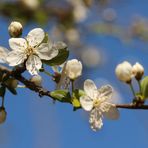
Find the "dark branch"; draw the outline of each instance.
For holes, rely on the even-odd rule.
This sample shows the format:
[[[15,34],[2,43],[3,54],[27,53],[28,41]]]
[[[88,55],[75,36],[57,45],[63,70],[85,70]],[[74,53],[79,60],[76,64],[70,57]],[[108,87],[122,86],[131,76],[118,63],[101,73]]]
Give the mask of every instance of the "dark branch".
[[[37,92],[38,93],[40,97],[45,96],[47,96],[53,98],[51,99],[56,100],[52,97],[51,97],[50,92],[51,91],[46,90],[40,86],[35,85],[34,83],[28,80],[22,76],[22,74],[25,70],[25,68],[23,67],[19,67],[13,70],[11,70],[1,65],[0,66],[0,71],[1,71],[12,77],[13,77],[22,83],[28,88],[33,91]]]
[[[141,105],[127,104],[117,104],[116,107],[119,108],[133,109],[139,109],[148,110],[148,105]]]
[[[0,71],[1,71],[16,79],[22,83],[29,89],[33,91],[38,93],[40,97],[43,96],[47,96],[53,99],[54,100],[56,99],[54,98],[50,95],[50,91],[46,90],[40,86],[35,85],[34,83],[28,80],[22,76],[22,74],[26,69],[24,67],[20,67],[16,68],[13,70],[11,70],[4,66],[0,65]],[[133,109],[139,109],[148,110],[148,105],[142,105],[126,104],[117,104],[116,107],[118,108]]]

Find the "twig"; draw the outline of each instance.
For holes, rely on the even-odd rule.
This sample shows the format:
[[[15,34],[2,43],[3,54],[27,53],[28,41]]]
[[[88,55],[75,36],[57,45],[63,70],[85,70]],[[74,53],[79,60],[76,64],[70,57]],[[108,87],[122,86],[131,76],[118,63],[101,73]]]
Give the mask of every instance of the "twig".
[[[132,109],[139,109],[148,110],[148,105],[141,105],[127,104],[117,104],[116,107],[119,108]]]
[[[19,67],[13,70],[11,70],[4,66],[0,65],[0,71],[4,72],[4,73],[8,74],[8,75],[13,77],[22,83],[28,88],[33,91],[34,91],[38,93],[40,97],[45,96],[46,96],[50,97],[54,100],[55,100],[55,98],[51,97],[50,92],[51,91],[46,90],[40,86],[35,85],[34,83],[28,80],[21,75],[25,70],[25,68],[23,67]]]
[[[22,74],[26,69],[23,67],[18,67],[13,70],[11,70],[4,66],[0,65],[0,71],[5,73],[12,77],[13,77],[22,83],[29,89],[33,91],[38,93],[40,97],[45,96],[47,96],[53,99],[53,100],[57,100],[50,95],[50,91],[44,89],[43,87],[35,85],[34,83],[28,80],[22,76]],[[126,104],[117,104],[116,107],[118,108],[133,109],[139,109],[148,110],[148,105],[142,105]]]

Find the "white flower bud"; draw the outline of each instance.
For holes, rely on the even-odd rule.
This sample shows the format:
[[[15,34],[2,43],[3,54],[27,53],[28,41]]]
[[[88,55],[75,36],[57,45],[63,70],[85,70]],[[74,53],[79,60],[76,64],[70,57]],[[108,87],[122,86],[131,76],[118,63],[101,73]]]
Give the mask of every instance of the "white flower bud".
[[[144,73],[144,68],[141,64],[140,65],[137,61],[135,65],[133,65],[132,72],[135,77],[137,80],[141,80],[142,77]]]
[[[4,121],[5,122],[7,114],[7,113],[3,107],[1,107],[0,110],[0,123],[1,125]]]
[[[23,28],[21,24],[21,23],[14,21],[13,23],[12,21],[8,28],[9,33],[11,37],[19,37],[22,33]]]
[[[39,75],[35,75],[29,80],[34,83],[38,86],[41,86],[42,82],[42,77]]]
[[[115,70],[116,75],[119,80],[127,83],[130,83],[133,75],[132,74],[132,66],[129,62],[125,61],[124,62],[118,65],[117,66]]]
[[[74,60],[69,60],[66,65],[65,72],[66,76],[70,78],[72,80],[76,79],[78,77],[82,74],[82,63],[76,59],[72,59]]]

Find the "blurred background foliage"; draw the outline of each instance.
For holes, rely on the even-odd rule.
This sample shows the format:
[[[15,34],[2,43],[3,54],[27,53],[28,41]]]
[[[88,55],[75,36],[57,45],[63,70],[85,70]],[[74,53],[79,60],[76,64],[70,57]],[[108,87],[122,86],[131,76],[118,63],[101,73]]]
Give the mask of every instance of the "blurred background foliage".
[[[99,86],[110,83],[115,88],[115,93],[113,97],[115,103],[131,102],[132,95],[126,86],[120,83],[115,76],[114,71],[116,65],[124,60],[127,60],[133,64],[138,60],[145,68],[145,73],[148,74],[147,65],[148,61],[147,57],[148,53],[148,25],[147,0],[62,0],[0,0],[0,45],[8,47],[8,38],[7,27],[11,21],[20,21],[24,26],[24,34],[26,35],[29,30],[36,27],[43,27],[49,34],[50,39],[53,41],[63,41],[68,45],[70,52],[70,58],[77,58],[82,61],[84,65],[83,72],[83,76],[78,80],[76,85],[82,88],[83,86],[83,81],[88,78],[93,79],[96,83]],[[121,110],[121,120],[112,123],[105,122],[105,126],[104,129],[96,134],[92,133],[87,122],[87,115],[80,111],[73,113],[72,108],[67,105],[57,103],[54,106],[48,99],[33,99],[38,97],[27,90],[18,90],[18,97],[13,97],[8,93],[6,105],[8,112],[8,119],[5,124],[0,126],[0,144],[5,148],[9,147],[20,148],[27,147],[44,148],[51,147],[56,148],[96,147],[117,147],[124,148],[139,147],[144,148],[147,146],[148,128],[147,112],[143,111],[139,112],[126,110]],[[54,83],[46,81],[50,78],[43,76],[45,87],[52,90],[55,88]]]

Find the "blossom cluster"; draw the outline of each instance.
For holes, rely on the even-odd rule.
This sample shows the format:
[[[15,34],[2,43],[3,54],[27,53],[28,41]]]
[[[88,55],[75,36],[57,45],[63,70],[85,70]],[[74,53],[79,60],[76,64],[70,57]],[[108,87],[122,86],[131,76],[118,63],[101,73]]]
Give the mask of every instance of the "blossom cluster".
[[[116,75],[120,81],[122,81],[126,83],[130,83],[133,77],[134,77],[138,80],[140,80],[142,77],[144,73],[144,68],[140,63],[136,62],[137,63],[132,66],[129,62],[125,61],[120,64],[118,65],[117,66],[115,71]]]
[[[88,79],[84,81],[84,90],[79,89],[75,88],[74,83],[82,74],[83,67],[81,61],[75,59],[67,60],[69,53],[67,49],[67,45],[62,42],[54,42],[50,41],[47,35],[42,28],[37,28],[33,29],[28,33],[26,37],[21,37],[23,29],[22,25],[18,22],[12,22],[8,28],[9,33],[11,37],[9,41],[10,50],[4,47],[0,47],[0,62],[7,64],[15,69],[16,68],[24,68],[33,76],[28,80],[32,83],[38,88],[42,88],[42,77],[40,76],[40,72],[43,72],[49,76],[51,76],[53,81],[56,83],[56,90],[50,92],[50,96],[57,100],[61,102],[67,102],[73,105],[74,110],[81,108],[90,113],[89,122],[92,130],[96,131],[102,128],[103,124],[103,117],[113,120],[119,119],[119,111],[116,105],[111,102],[111,99],[114,92],[113,88],[110,84],[105,85],[98,89],[96,85],[93,80]],[[129,62],[125,61],[118,65],[115,70],[118,79],[130,85],[133,91],[131,82],[133,77],[137,80],[140,87],[140,92],[136,94],[134,92],[136,103],[144,103],[143,98],[147,98],[148,96],[146,87],[148,86],[146,82],[144,82],[148,80],[141,80],[144,73],[144,68],[141,64],[137,63],[132,66]],[[7,114],[5,110],[4,103],[4,99],[6,88],[15,95],[17,90],[15,90],[18,86],[18,81],[12,77],[7,76],[0,71],[0,78],[1,90],[0,95],[2,98],[2,104],[0,108],[0,123],[4,122]],[[53,69],[53,73],[52,74],[45,70],[45,64]]]

